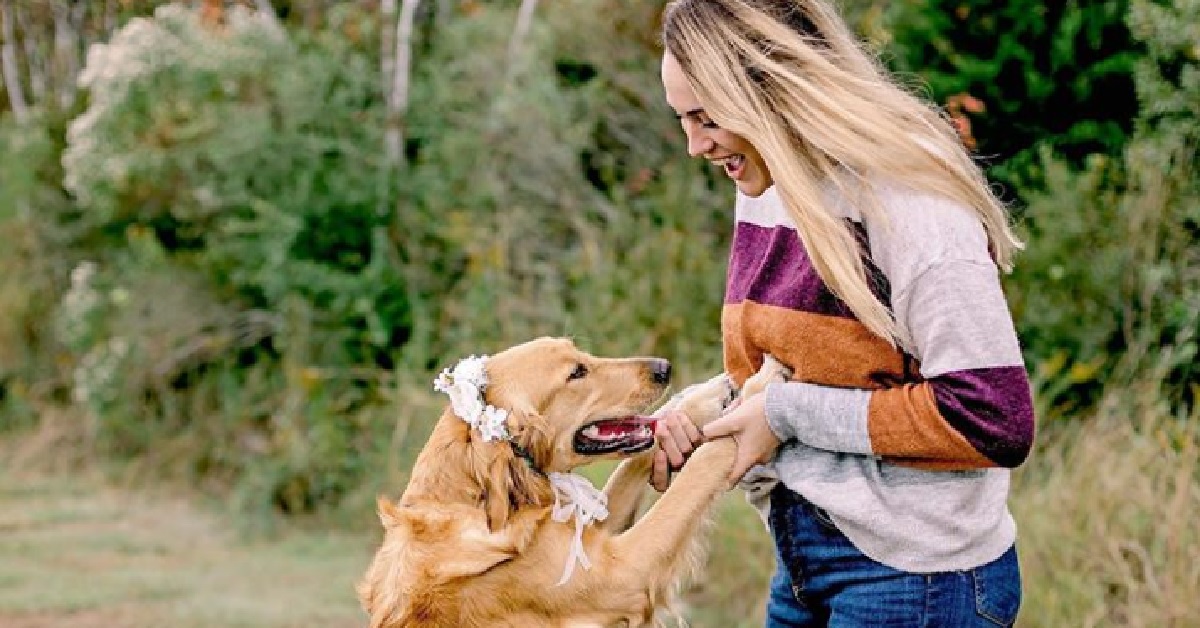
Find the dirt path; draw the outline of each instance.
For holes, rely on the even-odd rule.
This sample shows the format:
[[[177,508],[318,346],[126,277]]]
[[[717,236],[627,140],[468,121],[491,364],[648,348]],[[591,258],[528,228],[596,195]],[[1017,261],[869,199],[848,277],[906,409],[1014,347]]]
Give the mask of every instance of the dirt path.
[[[0,465],[0,626],[7,628],[143,628],[169,626],[176,628],[227,627],[338,628],[364,625],[352,585],[367,563],[370,550],[366,539],[298,532],[272,541],[248,542],[240,540],[228,521],[176,498],[111,489],[97,480],[79,477],[16,474]]]

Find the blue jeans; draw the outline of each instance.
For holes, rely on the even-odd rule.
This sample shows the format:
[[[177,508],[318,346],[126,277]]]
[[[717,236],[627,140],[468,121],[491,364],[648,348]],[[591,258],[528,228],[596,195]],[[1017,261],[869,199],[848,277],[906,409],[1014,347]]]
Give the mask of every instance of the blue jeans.
[[[902,572],[879,563],[861,553],[833,524],[828,514],[781,484],[771,494],[770,526],[775,540],[778,566],[770,586],[766,628],[831,627],[953,628],[1011,626],[1015,621],[1021,598],[1020,576],[1015,546],[994,561],[971,570],[928,574]]]

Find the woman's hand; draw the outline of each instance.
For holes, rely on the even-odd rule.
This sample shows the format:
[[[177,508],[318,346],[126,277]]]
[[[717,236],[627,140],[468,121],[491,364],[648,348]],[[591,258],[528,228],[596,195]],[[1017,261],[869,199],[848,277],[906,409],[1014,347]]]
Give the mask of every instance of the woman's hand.
[[[704,438],[700,431],[686,414],[678,410],[666,412],[658,418],[655,430],[656,446],[650,482],[654,489],[661,493],[669,487],[671,472],[682,467],[688,456],[703,442]]]
[[[772,460],[781,443],[767,423],[765,411],[765,394],[759,393],[745,399],[726,414],[705,426],[703,432],[705,440],[728,436],[733,437],[737,446],[735,461],[728,479],[730,488],[735,484],[756,464],[764,464]]]

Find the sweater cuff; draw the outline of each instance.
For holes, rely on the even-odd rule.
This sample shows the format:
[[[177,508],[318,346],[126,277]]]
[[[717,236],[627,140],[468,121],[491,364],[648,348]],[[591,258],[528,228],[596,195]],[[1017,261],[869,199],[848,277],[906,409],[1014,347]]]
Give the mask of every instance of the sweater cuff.
[[[810,446],[830,451],[859,454],[872,454],[868,425],[868,414],[871,392],[867,390],[834,388],[799,382],[772,383],[766,387],[764,403],[767,423],[781,443],[795,439]]]

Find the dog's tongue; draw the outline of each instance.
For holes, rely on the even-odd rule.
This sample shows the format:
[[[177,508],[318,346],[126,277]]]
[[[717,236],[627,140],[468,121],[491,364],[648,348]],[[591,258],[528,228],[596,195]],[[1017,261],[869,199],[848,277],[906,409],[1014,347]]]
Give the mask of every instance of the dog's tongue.
[[[581,429],[575,436],[574,445],[577,452],[587,454],[618,453],[630,453],[644,450],[653,444],[657,418],[638,415],[597,421]]]
[[[647,426],[654,430],[657,420],[656,418],[647,416],[632,416],[627,418],[598,422],[595,427],[598,429],[598,436],[602,438],[609,438],[619,436],[630,432],[642,426]]]
[[[612,441],[640,434],[645,437],[652,437],[654,432],[657,419],[652,417],[636,415],[625,417],[598,421],[584,428],[580,433],[582,437],[596,441]]]

